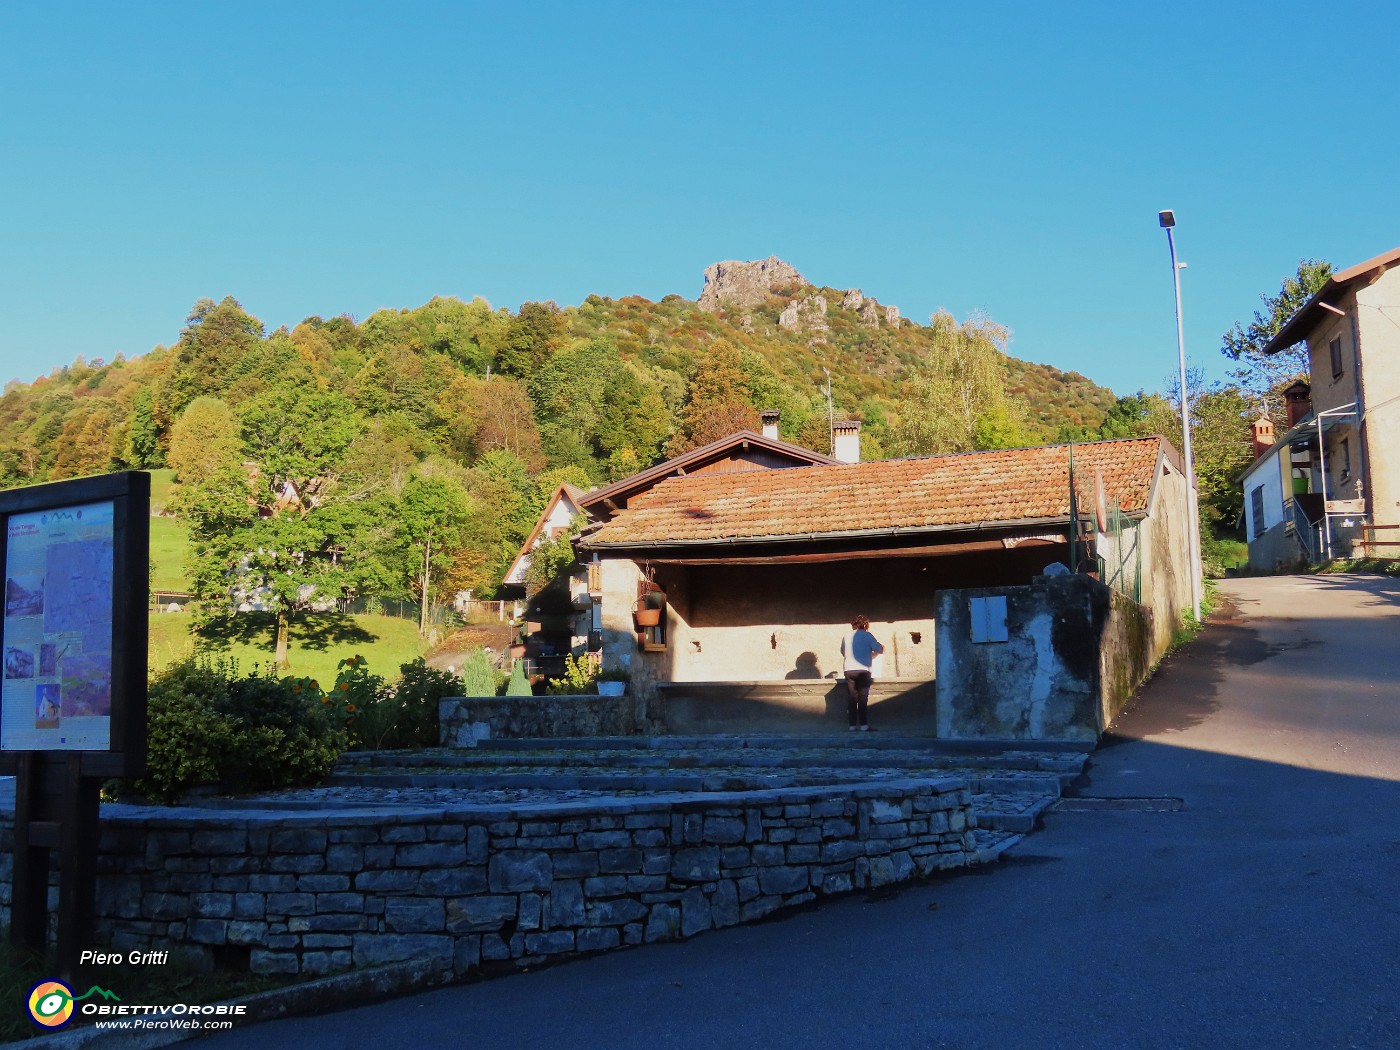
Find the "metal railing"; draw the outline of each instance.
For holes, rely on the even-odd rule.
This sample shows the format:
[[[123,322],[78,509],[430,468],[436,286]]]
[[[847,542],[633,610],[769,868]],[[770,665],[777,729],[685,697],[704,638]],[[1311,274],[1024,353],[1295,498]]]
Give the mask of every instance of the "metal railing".
[[[1320,528],[1312,523],[1297,500],[1290,498],[1284,502],[1292,524],[1292,530],[1303,552],[1305,558],[1309,564],[1316,564],[1322,560],[1320,556],[1321,547],[1318,532]]]
[[[1107,531],[1102,534],[1105,540],[1103,553],[1097,557],[1100,578],[1104,583],[1138,603],[1142,602],[1142,555],[1140,530],[1137,524],[1121,512],[1120,504],[1116,500],[1108,514]]]

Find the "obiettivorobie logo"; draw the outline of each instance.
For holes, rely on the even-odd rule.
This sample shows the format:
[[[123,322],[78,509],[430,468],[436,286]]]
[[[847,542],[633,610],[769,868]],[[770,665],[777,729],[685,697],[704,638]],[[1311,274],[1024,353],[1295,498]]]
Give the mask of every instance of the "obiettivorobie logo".
[[[61,1028],[70,1022],[75,1011],[74,1004],[95,995],[107,1000],[120,1001],[120,997],[113,992],[94,985],[82,996],[74,996],[70,988],[62,982],[51,980],[38,982],[31,990],[27,1000],[30,1017],[36,1025],[50,1030]]]
[[[36,1025],[51,1031],[63,1028],[78,1014],[102,1027],[118,1027],[208,1030],[232,1027],[234,1018],[242,1019],[248,1016],[247,1003],[225,1003],[203,1004],[177,1003],[166,1005],[134,1004],[125,1002],[114,992],[93,984],[83,995],[74,995],[68,984],[52,979],[38,982],[30,991],[27,1001],[30,1018]]]

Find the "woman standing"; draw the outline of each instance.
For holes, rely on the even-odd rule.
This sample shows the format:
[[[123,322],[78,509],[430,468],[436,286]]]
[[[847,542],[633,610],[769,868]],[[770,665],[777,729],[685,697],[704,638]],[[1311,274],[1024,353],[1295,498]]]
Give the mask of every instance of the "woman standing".
[[[849,731],[869,731],[867,710],[872,678],[871,665],[875,656],[884,652],[884,648],[869,630],[870,622],[867,616],[858,615],[851,622],[852,631],[843,639],[841,647],[845,677],[849,694],[848,705]]]

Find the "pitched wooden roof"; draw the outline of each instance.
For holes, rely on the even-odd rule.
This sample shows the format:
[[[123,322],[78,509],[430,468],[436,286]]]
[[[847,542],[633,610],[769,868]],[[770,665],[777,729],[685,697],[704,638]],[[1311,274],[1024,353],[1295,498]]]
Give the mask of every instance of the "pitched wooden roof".
[[[670,477],[686,475],[718,461],[749,450],[767,454],[774,461],[771,466],[781,466],[786,469],[815,464],[835,464],[837,460],[810,450],[748,430],[743,430],[657,464],[603,488],[592,490],[582,497],[581,506],[595,516],[606,517],[615,509],[627,506],[646,490]],[[763,465],[754,463],[753,470],[765,470]]]
[[[518,585],[524,583],[524,574],[528,565],[529,555],[534,549],[547,522],[558,504],[562,501],[566,501],[566,508],[572,518],[582,513],[581,502],[585,494],[583,489],[566,482],[557,487],[537,519],[535,526],[525,540],[502,580],[503,584]]]
[[[1274,354],[1295,345],[1304,339],[1315,325],[1324,310],[1335,311],[1337,303],[1349,287],[1364,280],[1369,281],[1400,263],[1400,247],[1389,251],[1331,275],[1327,281],[1288,321],[1263,349],[1263,354]]]
[[[613,519],[586,531],[578,546],[591,550],[685,546],[738,541],[757,543],[960,530],[991,526],[1069,521],[1069,445],[1025,449],[829,465],[725,475],[670,478],[637,497]],[[1095,472],[1101,472],[1108,501],[1118,500],[1125,515],[1147,514],[1161,463],[1175,461],[1175,452],[1163,438],[1150,438],[1074,444],[1074,462],[1081,512],[1092,513]]]

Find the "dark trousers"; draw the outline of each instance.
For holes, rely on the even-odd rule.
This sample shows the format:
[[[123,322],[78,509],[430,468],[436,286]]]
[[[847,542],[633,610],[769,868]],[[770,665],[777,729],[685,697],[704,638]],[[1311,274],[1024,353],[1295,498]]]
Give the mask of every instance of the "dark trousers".
[[[845,674],[848,691],[848,709],[849,725],[854,726],[868,724],[867,708],[872,681],[871,671],[847,671]]]

